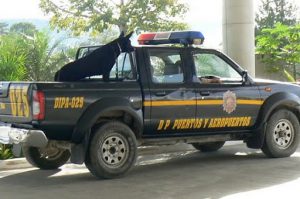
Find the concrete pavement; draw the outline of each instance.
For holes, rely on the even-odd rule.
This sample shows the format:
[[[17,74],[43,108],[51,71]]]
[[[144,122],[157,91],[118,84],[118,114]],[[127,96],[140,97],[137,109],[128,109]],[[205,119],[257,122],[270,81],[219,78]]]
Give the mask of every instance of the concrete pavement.
[[[62,198],[66,199],[83,198],[137,198],[141,199],[146,198],[166,199],[171,198],[204,198],[208,199],[221,198],[232,199],[239,198],[299,198],[300,192],[300,149],[291,158],[275,159],[268,159],[258,150],[252,150],[248,149],[243,145],[230,145],[217,152],[208,154],[200,153],[192,148],[188,145],[178,145],[178,146],[146,148],[140,150],[137,166],[130,171],[128,175],[121,179],[107,180],[98,180],[92,176],[84,166],[80,166],[69,164],[63,166],[60,170],[50,171],[43,171],[31,168],[26,169],[10,170],[0,172],[0,199],[15,199]]]
[[[172,146],[163,147],[165,146],[149,147],[139,147],[139,153],[140,155],[147,154],[160,154],[159,149],[163,149],[163,152],[168,153],[166,152],[178,151],[191,150],[194,148],[190,145],[184,144],[178,144],[178,145],[171,147]],[[0,171],[8,170],[12,170],[19,169],[28,168],[32,167],[26,160],[25,158],[13,158],[15,159],[1,160],[0,161]],[[241,141],[227,141],[225,144],[225,146],[240,144],[244,143]]]

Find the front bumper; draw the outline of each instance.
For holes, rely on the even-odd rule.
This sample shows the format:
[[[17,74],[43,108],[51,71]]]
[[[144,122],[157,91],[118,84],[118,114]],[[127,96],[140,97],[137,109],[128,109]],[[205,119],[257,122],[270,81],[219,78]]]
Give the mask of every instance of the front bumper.
[[[48,143],[48,140],[46,136],[43,131],[39,130],[30,130],[18,128],[14,128],[9,126],[0,126],[0,143],[5,144],[20,144],[20,143],[24,144],[28,146],[41,147],[46,147]]]

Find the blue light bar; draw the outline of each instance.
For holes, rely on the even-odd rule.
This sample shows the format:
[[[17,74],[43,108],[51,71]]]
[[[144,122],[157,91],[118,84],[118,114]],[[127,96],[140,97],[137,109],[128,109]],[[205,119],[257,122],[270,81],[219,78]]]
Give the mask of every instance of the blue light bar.
[[[189,45],[194,44],[199,45],[203,44],[205,38],[204,37],[202,33],[198,31],[178,31],[174,32],[166,32],[148,33],[144,33],[140,35],[139,34],[138,40],[139,44],[144,45],[149,45],[168,44],[180,44]]]

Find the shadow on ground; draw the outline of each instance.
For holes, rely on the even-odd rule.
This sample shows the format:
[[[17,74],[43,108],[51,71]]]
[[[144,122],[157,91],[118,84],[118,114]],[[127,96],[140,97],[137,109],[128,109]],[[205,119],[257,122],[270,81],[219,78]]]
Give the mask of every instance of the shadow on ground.
[[[242,145],[236,145],[232,146],[226,146],[223,150],[213,153],[205,154],[189,149],[181,151],[174,151],[165,153],[161,149],[159,154],[154,155],[145,153],[139,157],[138,165],[130,171],[128,175],[123,178],[111,180],[98,180],[91,175],[88,170],[81,166],[74,166],[66,165],[60,170],[49,171],[31,170],[18,171],[15,173],[4,177],[0,179],[0,191],[2,199],[17,198],[27,199],[45,198],[165,198],[221,198],[232,194],[266,188],[297,180],[300,176],[299,166],[300,164],[300,156],[297,151],[295,156],[289,158],[275,159],[268,159],[263,154],[256,150],[252,150],[248,149]]]

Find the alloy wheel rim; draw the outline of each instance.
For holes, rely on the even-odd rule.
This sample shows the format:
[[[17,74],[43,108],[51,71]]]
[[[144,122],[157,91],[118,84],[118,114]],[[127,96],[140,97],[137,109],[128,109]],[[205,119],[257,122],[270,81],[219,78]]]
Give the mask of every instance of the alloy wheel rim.
[[[123,136],[117,135],[111,135],[113,136],[108,136],[103,142],[101,147],[99,149],[98,153],[101,157],[104,162],[108,167],[113,168],[118,167],[123,164],[126,160],[128,156],[128,150],[129,146],[127,141]]]
[[[294,129],[292,123],[288,120],[284,119],[280,119],[282,120],[279,120],[274,129],[273,134],[273,139],[279,148],[284,149],[288,148],[292,143],[294,139]]]

